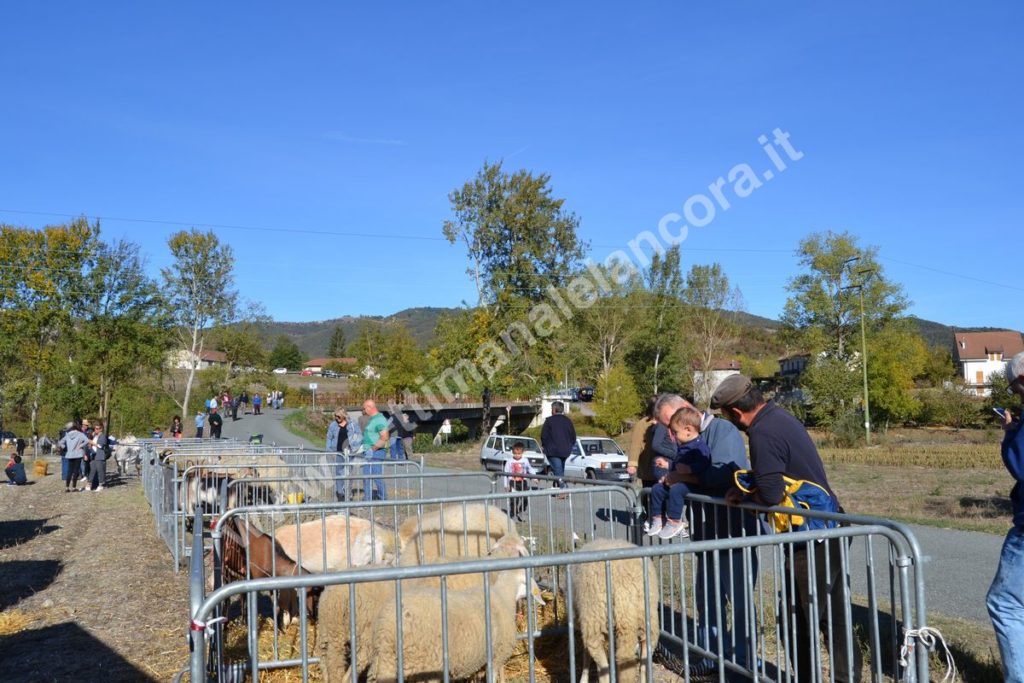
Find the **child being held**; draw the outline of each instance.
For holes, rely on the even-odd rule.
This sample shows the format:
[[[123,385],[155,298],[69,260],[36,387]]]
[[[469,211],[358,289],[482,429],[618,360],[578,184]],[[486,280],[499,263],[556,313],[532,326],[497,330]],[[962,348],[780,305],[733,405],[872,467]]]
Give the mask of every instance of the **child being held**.
[[[20,455],[14,454],[5,467],[5,472],[8,478],[8,485],[23,485],[27,483],[27,478],[24,465]]]
[[[535,475],[536,471],[524,455],[524,444],[516,441],[512,449],[512,457],[506,460],[504,468],[505,475],[505,485],[506,491],[526,491],[530,489],[529,482],[524,475]],[[524,497],[510,497],[508,515],[519,521],[523,521],[522,516],[526,511],[528,500]]]
[[[687,524],[684,519],[685,497],[690,491],[689,484],[698,483],[699,477],[711,466],[711,455],[707,444],[699,434],[703,415],[693,408],[685,407],[678,410],[670,419],[669,426],[677,445],[677,454],[668,471],[651,490],[651,519],[644,529],[648,536],[670,539],[678,535],[688,537]]]

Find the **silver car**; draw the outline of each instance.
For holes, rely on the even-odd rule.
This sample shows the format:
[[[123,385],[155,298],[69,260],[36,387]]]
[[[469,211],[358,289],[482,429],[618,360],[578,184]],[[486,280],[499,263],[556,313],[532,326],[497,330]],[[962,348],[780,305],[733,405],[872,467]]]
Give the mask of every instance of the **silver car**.
[[[537,441],[529,437],[504,435],[491,435],[484,443],[481,450],[480,461],[485,470],[498,471],[503,471],[507,459],[511,458],[513,445],[518,442],[524,445],[524,456],[539,474],[546,474],[549,465]]]

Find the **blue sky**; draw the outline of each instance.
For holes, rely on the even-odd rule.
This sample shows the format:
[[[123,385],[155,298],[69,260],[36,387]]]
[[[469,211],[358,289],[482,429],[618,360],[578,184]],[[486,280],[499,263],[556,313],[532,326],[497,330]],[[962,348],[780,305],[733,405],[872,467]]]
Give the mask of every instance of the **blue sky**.
[[[1012,240],[1021,236],[1024,115],[1022,100],[1024,5],[1014,2],[970,4],[903,2],[744,4],[647,3],[628,8],[620,3],[408,3],[370,9],[323,4],[286,7],[276,3],[64,3],[7,3],[0,15],[0,222],[32,226],[62,221],[65,215],[101,216],[104,235],[140,242],[154,271],[167,262],[166,236],[189,225],[223,225],[215,230],[236,251],[238,287],[278,320],[318,320],[349,314],[386,314],[411,306],[450,306],[475,299],[463,249],[440,238],[449,192],[471,177],[486,159],[551,174],[554,190],[581,219],[581,232],[598,261],[659,221],[741,162],[768,169],[757,138],[780,127],[804,156],[746,199],[739,199],[683,242],[684,264],[721,262],[753,313],[777,318],[797,266],[793,251],[801,237],[818,230],[848,230],[879,249],[887,275],[904,284],[915,315],[952,324],[1024,328],[1018,301],[1024,288]]]

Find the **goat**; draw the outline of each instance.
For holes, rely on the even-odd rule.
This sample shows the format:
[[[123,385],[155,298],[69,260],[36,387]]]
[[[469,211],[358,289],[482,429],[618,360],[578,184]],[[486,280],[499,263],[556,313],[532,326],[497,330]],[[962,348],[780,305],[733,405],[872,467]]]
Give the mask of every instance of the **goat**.
[[[234,516],[222,527],[221,548],[221,575],[224,583],[255,578],[267,578],[277,576],[295,576],[309,573],[287,556],[276,541],[249,522]],[[290,590],[280,592],[278,599],[278,609],[285,627],[299,614],[297,592]],[[308,589],[307,594],[307,612],[313,616],[320,589]]]

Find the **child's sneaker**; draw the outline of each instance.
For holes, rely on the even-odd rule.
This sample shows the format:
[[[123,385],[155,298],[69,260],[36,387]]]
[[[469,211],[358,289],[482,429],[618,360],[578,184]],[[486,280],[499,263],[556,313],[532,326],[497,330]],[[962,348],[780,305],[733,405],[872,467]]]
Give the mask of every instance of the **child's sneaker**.
[[[689,535],[687,529],[688,524],[684,521],[679,521],[669,520],[658,533],[658,537],[662,539],[670,539],[679,536],[686,539]]]
[[[645,523],[644,530],[645,534],[652,537],[658,536],[663,526],[663,517],[657,516],[652,518],[649,522]]]

